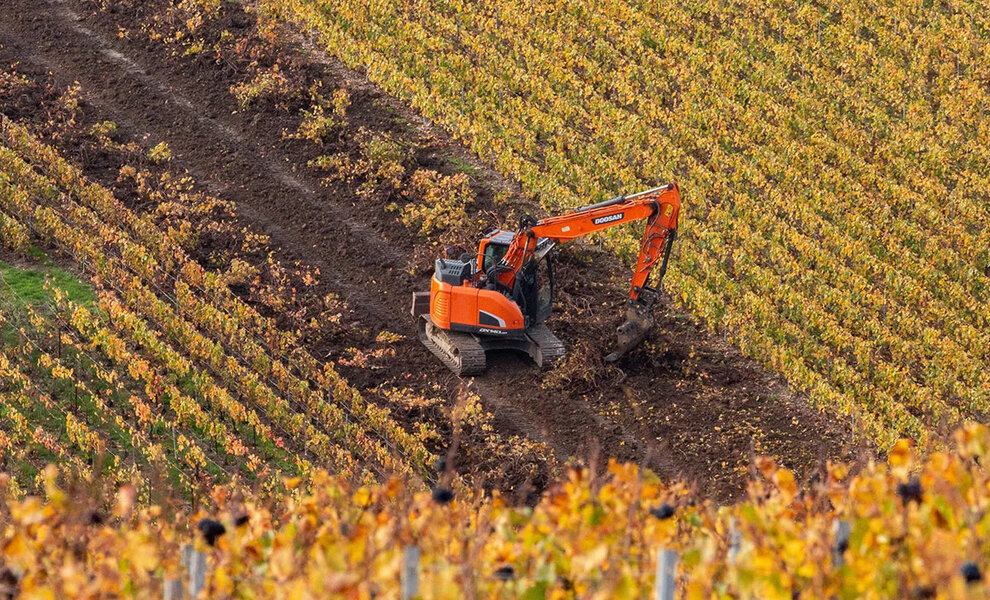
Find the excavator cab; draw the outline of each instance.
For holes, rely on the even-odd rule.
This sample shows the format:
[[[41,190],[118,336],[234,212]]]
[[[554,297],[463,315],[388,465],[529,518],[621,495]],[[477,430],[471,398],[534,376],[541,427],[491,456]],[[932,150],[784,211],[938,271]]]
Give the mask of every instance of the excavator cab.
[[[498,276],[501,270],[511,268],[501,263],[516,233],[509,231],[495,230],[482,238],[479,245],[477,270],[485,277],[484,288],[499,291],[512,300],[519,306],[526,320],[526,327],[534,326],[546,320],[551,315],[554,284],[553,269],[553,244],[551,240],[543,238],[537,239],[535,256],[521,270],[516,278],[512,289],[499,283]]]
[[[494,229],[481,239],[477,255],[465,254],[459,260],[437,259],[430,292],[413,292],[412,314],[419,319],[419,335],[422,342],[453,371],[460,375],[479,373],[486,368],[486,353],[496,350],[510,350],[525,353],[539,366],[547,367],[564,356],[564,344],[542,322],[551,314],[554,284],[552,261],[553,240],[541,238],[535,240],[536,251],[515,275],[510,286],[500,281],[500,274],[514,270],[504,260],[516,233]]]
[[[478,271],[487,274],[491,268],[498,264],[504,257],[507,252],[513,237],[513,232],[501,230],[497,230],[482,238],[479,244],[478,259]]]

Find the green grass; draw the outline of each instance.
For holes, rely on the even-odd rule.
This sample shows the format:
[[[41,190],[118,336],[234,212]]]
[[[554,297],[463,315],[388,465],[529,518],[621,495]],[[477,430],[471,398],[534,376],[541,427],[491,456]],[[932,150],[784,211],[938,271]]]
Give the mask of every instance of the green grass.
[[[70,300],[76,303],[89,306],[95,303],[95,295],[91,287],[72,274],[54,265],[44,254],[37,251],[36,255],[42,268],[25,268],[13,266],[0,261],[0,276],[3,286],[23,305],[35,305],[48,301],[52,295],[44,287],[47,278],[51,280],[52,286],[64,292]]]

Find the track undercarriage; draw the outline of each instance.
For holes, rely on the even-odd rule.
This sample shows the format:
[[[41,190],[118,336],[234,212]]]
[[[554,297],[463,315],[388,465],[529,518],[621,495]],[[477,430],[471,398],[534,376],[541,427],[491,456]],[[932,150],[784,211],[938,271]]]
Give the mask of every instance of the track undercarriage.
[[[419,317],[419,337],[423,344],[449,368],[458,375],[471,375],[483,372],[487,366],[486,353],[493,350],[514,350],[524,352],[541,368],[547,368],[564,356],[566,351],[564,345],[543,323],[526,330],[524,336],[514,338],[483,336],[468,333],[445,330],[435,325],[427,313]]]

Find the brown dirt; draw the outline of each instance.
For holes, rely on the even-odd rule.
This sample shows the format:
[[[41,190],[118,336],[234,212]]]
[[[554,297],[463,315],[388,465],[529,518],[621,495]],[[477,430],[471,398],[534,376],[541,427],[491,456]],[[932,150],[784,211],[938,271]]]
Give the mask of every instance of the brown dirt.
[[[0,62],[40,75],[49,70],[59,86],[80,82],[94,120],[113,119],[128,139],[168,142],[177,163],[217,196],[237,203],[239,220],[268,235],[283,261],[300,260],[320,268],[323,288],[339,294],[349,308],[341,335],[315,344],[321,358],[340,359],[350,347],[371,348],[380,330],[403,334],[389,363],[343,371],[361,389],[439,383],[452,400],[464,383],[444,369],[419,345],[408,310],[410,291],[428,288],[427,258],[433,244],[414,235],[384,208],[390,197],[358,202],[348,184],[321,187],[319,175],[304,166],[321,151],[308,143],[284,139],[282,132],[296,130],[299,105],[264,105],[241,111],[228,90],[240,74],[236,66],[196,57],[170,56],[163,47],[139,36],[118,37],[118,26],[134,30],[144,7],[98,13],[93,4],[79,1],[11,0],[0,4]],[[619,321],[627,271],[617,259],[587,244],[562,252],[558,279],[560,313],[548,322],[576,358],[547,374],[512,354],[491,356],[489,372],[471,382],[502,433],[524,435],[547,443],[560,458],[593,459],[598,456],[643,462],[664,476],[696,480],[700,493],[725,502],[739,496],[752,454],[770,454],[807,477],[827,459],[851,460],[861,451],[847,427],[819,413],[802,397],[666,300],[652,338],[615,367],[602,365],[603,345]],[[521,196],[517,187],[468,154],[458,143],[358,74],[298,41],[285,40],[284,53],[306,78],[324,82],[326,89],[345,88],[351,93],[350,125],[417,138],[425,147],[415,155],[415,165],[455,173],[454,157],[471,165],[480,231],[497,215],[540,211]],[[108,184],[117,177],[114,166],[78,157],[91,177]],[[225,25],[236,33],[252,20],[230,6]],[[3,108],[14,118],[29,117],[34,107],[30,98]],[[512,199],[496,206],[495,191],[513,191]],[[472,239],[444,240],[449,243],[471,246]]]

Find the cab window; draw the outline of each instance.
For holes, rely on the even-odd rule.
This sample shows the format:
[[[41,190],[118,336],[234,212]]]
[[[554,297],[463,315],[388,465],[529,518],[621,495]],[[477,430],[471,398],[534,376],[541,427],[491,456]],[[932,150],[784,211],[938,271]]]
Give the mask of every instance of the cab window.
[[[508,247],[507,245],[489,242],[486,246],[484,251],[483,270],[486,274],[489,269],[500,261],[506,254]]]

